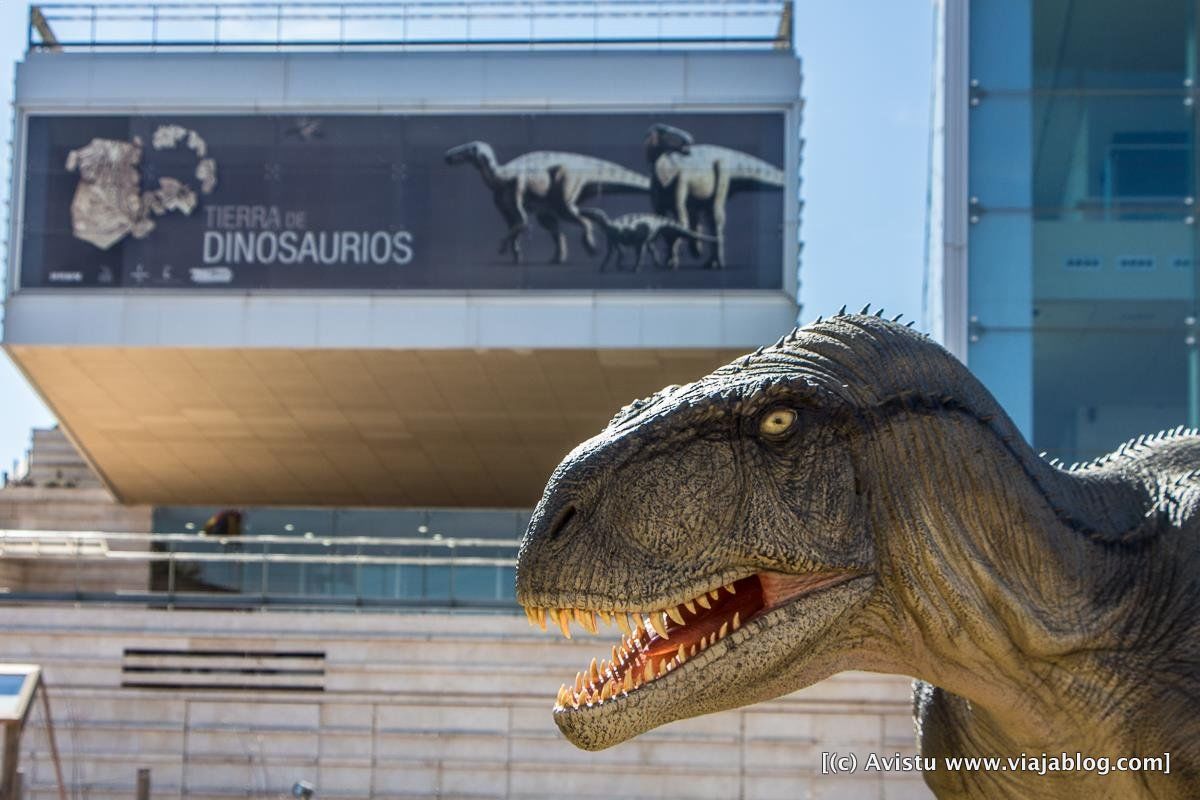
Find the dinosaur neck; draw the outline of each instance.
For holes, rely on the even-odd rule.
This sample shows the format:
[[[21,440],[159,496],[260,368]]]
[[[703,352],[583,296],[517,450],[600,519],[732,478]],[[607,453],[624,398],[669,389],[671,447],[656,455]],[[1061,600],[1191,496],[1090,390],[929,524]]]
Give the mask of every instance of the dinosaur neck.
[[[503,179],[500,167],[493,152],[489,150],[483,150],[476,156],[476,162],[479,170],[485,182],[490,188],[495,189],[502,183]]]
[[[1129,569],[1125,552],[1105,540],[1125,529],[1139,531],[1139,489],[1119,481],[1092,481],[1048,467],[1019,439],[1005,441],[993,428],[962,412],[896,413],[880,424],[865,446],[859,463],[877,541],[882,582],[889,607],[879,635],[905,643],[896,649],[895,671],[919,677],[977,703],[1019,742],[1053,741],[1054,730],[1074,727],[1061,714],[1063,692],[1084,697],[1105,697],[1102,686],[1138,646],[1121,635],[1143,611],[1146,576]],[[1063,669],[1099,649],[1111,655],[1105,669]]]
[[[657,146],[647,146],[645,151],[647,163],[652,167],[656,164],[659,158],[668,151],[668,148],[659,145]]]

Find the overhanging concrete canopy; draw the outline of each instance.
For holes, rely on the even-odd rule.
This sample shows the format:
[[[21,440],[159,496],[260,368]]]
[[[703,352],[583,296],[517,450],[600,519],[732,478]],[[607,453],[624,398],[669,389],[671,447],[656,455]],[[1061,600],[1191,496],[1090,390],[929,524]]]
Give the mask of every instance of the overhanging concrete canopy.
[[[688,382],[735,358],[742,349],[333,349],[33,346],[8,344],[8,352],[53,409],[78,446],[122,502],[150,504],[529,507],[535,503],[551,470],[572,446],[598,432],[619,407],[667,384]]]

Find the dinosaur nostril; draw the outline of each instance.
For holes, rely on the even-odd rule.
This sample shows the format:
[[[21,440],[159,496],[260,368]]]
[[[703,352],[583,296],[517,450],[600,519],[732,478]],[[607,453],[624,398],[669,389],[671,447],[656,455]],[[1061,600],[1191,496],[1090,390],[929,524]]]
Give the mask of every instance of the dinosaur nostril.
[[[549,529],[549,538],[554,539],[558,537],[576,515],[577,511],[573,505],[569,505],[560,511]]]

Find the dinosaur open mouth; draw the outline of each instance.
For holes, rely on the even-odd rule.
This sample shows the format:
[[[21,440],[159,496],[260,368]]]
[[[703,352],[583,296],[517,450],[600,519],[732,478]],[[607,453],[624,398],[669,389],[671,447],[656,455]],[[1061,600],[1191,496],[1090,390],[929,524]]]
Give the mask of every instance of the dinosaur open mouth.
[[[854,572],[821,572],[802,575],[762,572],[703,592],[679,605],[650,612],[639,612],[552,608],[525,608],[530,622],[546,630],[548,619],[570,639],[570,623],[574,621],[590,633],[598,633],[598,619],[606,624],[615,624],[623,634],[620,644],[612,646],[608,658],[593,658],[587,668],[577,673],[573,682],[561,685],[556,698],[555,710],[572,709],[600,705],[636,691],[671,672],[755,618],[792,600],[856,577]]]

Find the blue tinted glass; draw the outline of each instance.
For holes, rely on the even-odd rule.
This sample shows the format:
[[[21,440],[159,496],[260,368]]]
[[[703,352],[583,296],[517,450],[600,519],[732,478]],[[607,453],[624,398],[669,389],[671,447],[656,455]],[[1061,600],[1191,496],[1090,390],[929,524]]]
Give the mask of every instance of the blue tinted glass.
[[[1032,220],[1028,212],[1008,213],[987,212],[981,215],[976,223],[970,225],[968,311],[986,329],[1028,328],[1032,322],[1031,304],[1032,256]]]
[[[1125,0],[1037,0],[1033,12],[1033,76],[1036,87],[1058,89],[1081,88],[1121,89],[1158,88],[1180,88],[1189,73],[1189,54],[1194,33],[1194,0],[1140,0],[1136,3]],[[972,3],[973,16],[977,3]]]
[[[1195,278],[1193,262],[1195,229],[1178,218],[1173,220],[1108,219],[1090,218],[1076,221],[1065,219],[1038,220],[1034,224],[1034,304],[1052,301],[1083,301],[1184,300],[1191,297]],[[1073,327],[1108,327],[1111,323],[1097,306],[1093,315],[1060,317],[1055,324]]]
[[[1182,322],[1188,307],[1184,302],[1089,301],[1050,303],[1039,306],[1038,327],[1034,334],[1035,448],[1068,462],[1085,461],[1108,452],[1132,437],[1186,423],[1187,378],[1185,335]]]
[[[455,567],[453,576],[454,596],[455,600],[493,600],[498,599],[500,591],[499,569],[493,567]]]
[[[1034,164],[1032,151],[1033,133],[1033,102],[1028,95],[987,97],[969,111],[969,194],[974,197],[986,208],[1029,208],[1032,202],[1031,178]]]
[[[0,674],[0,696],[13,696],[19,694],[25,679],[25,675]]]
[[[1033,107],[1033,199],[1040,218],[1059,217],[1075,219],[1125,220],[1183,218],[1187,212],[1187,200],[1193,196],[1193,115],[1184,93],[1148,96],[1126,95],[1077,95],[1057,94],[1037,97]]]
[[[969,17],[970,31],[969,40],[970,78],[978,81],[981,87],[989,91],[1019,89],[1026,89],[1030,86],[1031,0],[971,0]]]

